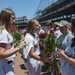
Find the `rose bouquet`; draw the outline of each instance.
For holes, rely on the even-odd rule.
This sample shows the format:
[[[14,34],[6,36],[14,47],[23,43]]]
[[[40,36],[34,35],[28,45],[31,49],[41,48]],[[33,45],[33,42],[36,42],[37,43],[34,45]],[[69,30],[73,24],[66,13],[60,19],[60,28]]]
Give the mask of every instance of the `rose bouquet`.
[[[21,37],[21,33],[17,28],[16,26],[13,26],[12,25],[11,30],[13,36],[14,42],[15,47],[16,46],[20,43]]]
[[[43,47],[44,41],[47,35],[47,33],[41,33],[37,36],[39,36],[40,42],[40,48],[42,51]]]
[[[55,42],[57,37],[54,35],[54,30],[50,30],[50,33],[46,38],[44,42],[44,49],[45,57],[47,57],[51,56],[51,55],[55,50],[57,46],[56,42]]]
[[[43,39],[48,35],[45,33],[41,33],[40,35],[39,33],[39,38],[42,39]]]
[[[58,44],[56,42],[57,37],[54,35],[54,30],[50,30],[50,33],[46,38],[44,42],[44,56],[48,58],[55,52],[58,46]],[[52,64],[48,65],[48,70],[47,68],[48,72],[53,72],[54,69],[55,73],[58,69],[58,67],[57,60],[54,58],[53,58],[51,63]]]

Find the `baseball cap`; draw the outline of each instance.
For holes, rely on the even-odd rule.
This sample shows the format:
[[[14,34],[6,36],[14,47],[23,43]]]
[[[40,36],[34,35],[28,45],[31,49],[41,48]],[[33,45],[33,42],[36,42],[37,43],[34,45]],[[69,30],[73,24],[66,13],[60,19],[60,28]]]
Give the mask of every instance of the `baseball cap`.
[[[54,22],[53,26],[54,24],[54,26],[59,24],[59,22]]]
[[[60,22],[55,22],[54,24],[60,27],[67,26],[68,26],[69,23],[65,20],[61,20]]]

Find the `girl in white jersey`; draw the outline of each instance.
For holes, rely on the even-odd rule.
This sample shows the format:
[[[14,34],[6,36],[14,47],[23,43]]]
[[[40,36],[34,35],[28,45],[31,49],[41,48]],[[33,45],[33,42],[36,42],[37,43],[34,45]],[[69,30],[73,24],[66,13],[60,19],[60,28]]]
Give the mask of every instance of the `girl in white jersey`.
[[[26,67],[29,73],[28,75],[40,75],[41,69],[40,61],[44,61],[45,62],[50,61],[46,58],[44,58],[40,57],[40,52],[39,43],[39,39],[37,35],[36,36],[36,32],[39,28],[39,22],[35,20],[30,20],[28,24],[28,33],[26,33],[24,40],[28,42],[28,43],[24,49],[24,54],[23,52],[25,60],[24,64],[25,62],[25,67]]]
[[[12,26],[15,20],[15,14],[11,9],[7,8],[6,8],[2,10],[0,14],[0,75],[15,75],[14,70],[14,58],[16,57],[15,53],[19,51],[19,50],[25,46],[25,42],[23,41],[22,40],[18,47],[14,48],[14,44],[13,41],[14,43],[13,39],[10,28],[11,26],[11,24]]]

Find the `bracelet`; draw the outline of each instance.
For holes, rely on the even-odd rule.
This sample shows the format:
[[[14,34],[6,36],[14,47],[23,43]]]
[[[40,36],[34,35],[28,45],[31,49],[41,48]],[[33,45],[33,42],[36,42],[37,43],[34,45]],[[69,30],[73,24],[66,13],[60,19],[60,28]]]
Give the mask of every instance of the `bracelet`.
[[[43,63],[45,59],[43,57]]]
[[[22,47],[18,46],[19,49],[22,49],[20,48]]]

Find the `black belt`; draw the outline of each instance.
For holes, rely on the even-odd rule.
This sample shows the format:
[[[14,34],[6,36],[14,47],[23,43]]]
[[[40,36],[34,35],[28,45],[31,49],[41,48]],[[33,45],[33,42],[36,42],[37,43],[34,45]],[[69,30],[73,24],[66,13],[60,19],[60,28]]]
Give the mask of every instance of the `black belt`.
[[[10,64],[14,62],[13,61],[11,60],[6,63]]]
[[[24,61],[27,62],[27,59],[23,58]]]
[[[27,59],[23,57],[23,55],[21,57],[26,63],[27,61]]]

